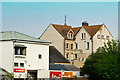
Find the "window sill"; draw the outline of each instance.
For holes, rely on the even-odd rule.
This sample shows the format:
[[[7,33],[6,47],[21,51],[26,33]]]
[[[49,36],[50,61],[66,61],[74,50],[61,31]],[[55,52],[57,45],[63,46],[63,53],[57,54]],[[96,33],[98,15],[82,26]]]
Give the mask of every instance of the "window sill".
[[[26,58],[26,55],[14,55],[15,58]]]
[[[84,40],[86,39],[82,39],[80,40]]]

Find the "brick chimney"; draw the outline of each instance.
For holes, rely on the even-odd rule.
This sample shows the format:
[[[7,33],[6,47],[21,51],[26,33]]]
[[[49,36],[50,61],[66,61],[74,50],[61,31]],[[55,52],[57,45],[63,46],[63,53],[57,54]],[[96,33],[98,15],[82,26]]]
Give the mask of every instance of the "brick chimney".
[[[82,21],[82,26],[88,26],[89,25],[85,20],[83,23]]]

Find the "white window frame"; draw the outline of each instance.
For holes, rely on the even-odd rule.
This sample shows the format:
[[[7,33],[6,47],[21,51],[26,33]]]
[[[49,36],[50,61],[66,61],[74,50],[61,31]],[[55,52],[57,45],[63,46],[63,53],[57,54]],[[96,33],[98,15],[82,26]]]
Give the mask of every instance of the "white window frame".
[[[66,48],[69,49],[69,43],[66,43]]]
[[[108,36],[106,36],[106,39],[109,40],[111,38]]]
[[[71,60],[73,60],[74,59],[74,55],[72,53],[71,55]]]
[[[84,33],[80,33],[82,34],[81,38],[82,36],[82,39],[86,39],[86,34]]]
[[[100,35],[97,35],[97,39],[100,39]]]
[[[104,35],[101,35],[101,39],[104,39]]]

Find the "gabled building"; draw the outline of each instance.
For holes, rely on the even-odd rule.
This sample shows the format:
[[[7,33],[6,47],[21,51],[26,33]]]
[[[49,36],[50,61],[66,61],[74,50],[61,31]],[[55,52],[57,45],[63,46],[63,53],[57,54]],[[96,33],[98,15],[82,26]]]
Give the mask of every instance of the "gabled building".
[[[39,39],[46,40],[52,42],[52,43],[57,50],[67,59],[72,63],[70,64],[73,64],[78,67],[82,67],[84,63],[84,62],[86,59],[91,53],[96,51],[96,49],[104,45],[104,41],[105,43],[109,40],[112,40],[113,38],[113,37],[107,28],[104,24],[98,25],[92,25],[88,26],[90,25],[86,22],[83,22],[82,25],[82,27],[76,27],[72,28],[72,26],[64,25],[50,24],[44,32],[39,38]]]
[[[0,62],[0,67],[4,69],[10,73],[14,73],[14,80],[23,80],[27,78],[32,78],[33,80],[37,80],[37,78],[49,78],[49,46],[50,42],[48,42],[32,37],[25,34],[20,33],[15,31],[10,31],[6,32],[1,32],[0,35],[1,36],[0,39],[0,46],[2,47],[2,51],[0,53],[0,58],[2,62],[1,64]]]

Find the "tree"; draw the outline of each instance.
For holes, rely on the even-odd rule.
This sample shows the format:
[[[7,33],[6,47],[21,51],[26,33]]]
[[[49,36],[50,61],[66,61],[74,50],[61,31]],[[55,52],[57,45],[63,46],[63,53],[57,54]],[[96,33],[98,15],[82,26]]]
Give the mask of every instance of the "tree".
[[[108,41],[108,43],[106,44],[104,44],[104,46],[97,49],[97,50],[94,54],[89,56],[87,60],[86,60],[84,65],[82,69],[81,68],[81,72],[82,72],[89,75],[89,80],[120,80],[120,43],[118,40],[117,43],[113,40],[114,41]]]

